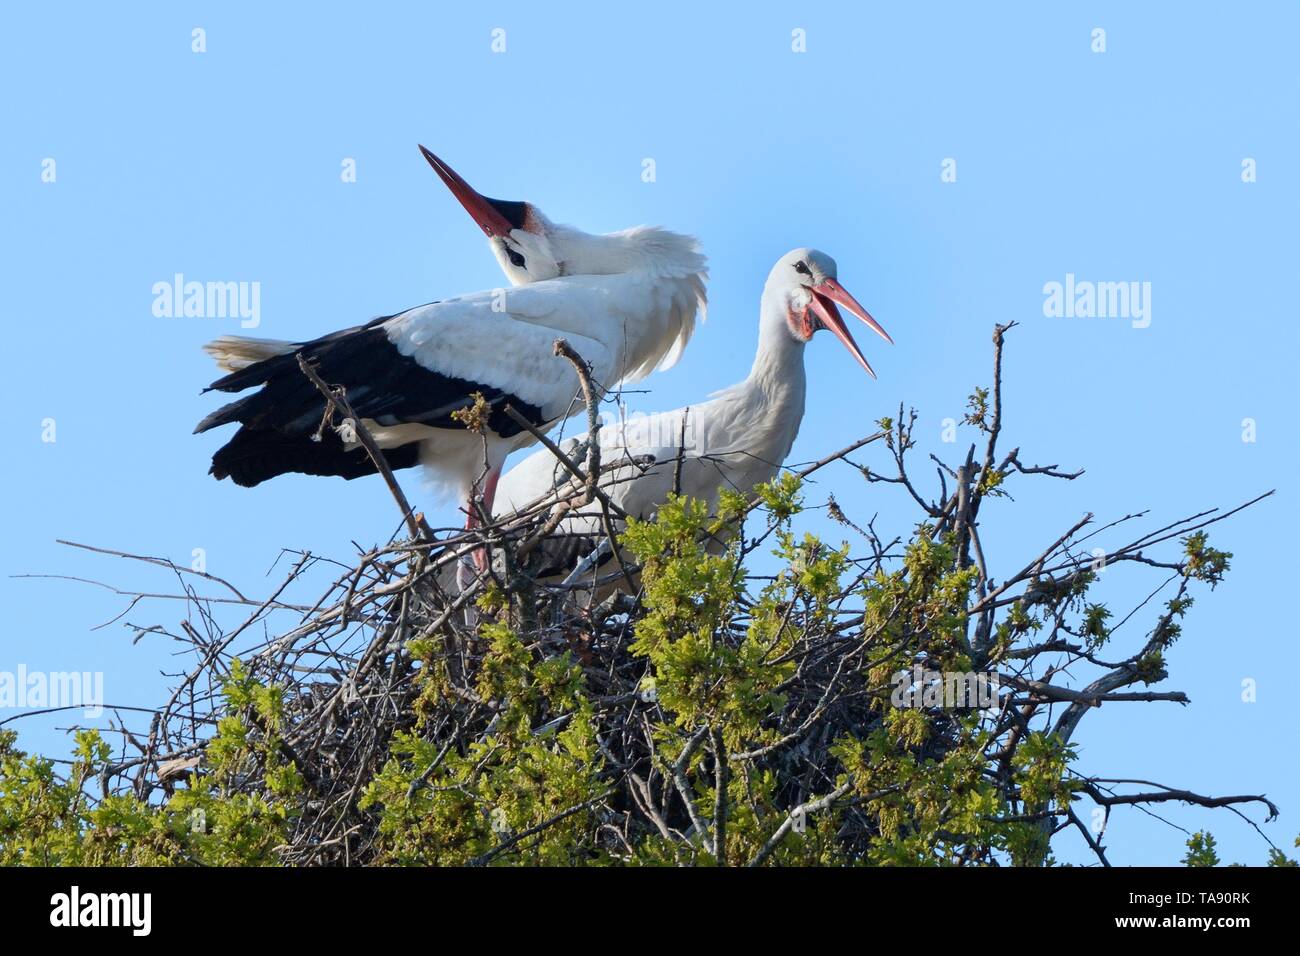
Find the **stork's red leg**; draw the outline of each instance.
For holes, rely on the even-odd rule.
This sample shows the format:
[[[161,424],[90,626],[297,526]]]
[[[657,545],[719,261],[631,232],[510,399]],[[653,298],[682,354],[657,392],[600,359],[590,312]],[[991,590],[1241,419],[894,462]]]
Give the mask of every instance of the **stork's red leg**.
[[[491,515],[498,483],[501,475],[501,470],[498,468],[490,471],[486,477],[484,489],[482,495],[483,509],[486,514]]]
[[[501,469],[497,468],[489,471],[486,476],[481,496],[481,507],[484,514],[491,515],[498,483],[501,475]],[[479,512],[472,498],[467,506],[466,530],[470,530],[480,527]],[[473,553],[474,565],[481,574],[488,570],[488,560],[485,548],[478,548]]]

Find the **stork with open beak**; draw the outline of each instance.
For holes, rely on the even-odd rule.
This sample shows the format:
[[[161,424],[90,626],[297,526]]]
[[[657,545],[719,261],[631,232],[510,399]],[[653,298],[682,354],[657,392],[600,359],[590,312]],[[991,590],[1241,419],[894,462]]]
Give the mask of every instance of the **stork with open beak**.
[[[840,306],[892,344],[892,338],[838,281],[835,260],[818,250],[798,249],[782,257],[770,272],[761,299],[758,350],[748,379],[713,395],[707,402],[604,427],[599,432],[602,469],[601,485],[612,502],[634,517],[650,517],[674,490],[715,507],[721,491],[728,487],[748,495],[760,484],[774,478],[791,449],[804,414],[806,386],[804,346],[819,329],[833,333],[873,379],[874,373],[843,319]],[[569,472],[548,449],[536,451],[504,475],[495,500],[498,520],[523,512],[555,492],[571,490]],[[591,553],[604,536],[601,505],[594,503],[565,517],[547,554],[543,577],[562,575],[572,569],[576,560]],[[586,435],[560,446],[568,452],[581,451]]]
[[[509,406],[543,431],[582,407],[577,374],[569,363],[552,355],[555,338],[565,337],[590,366],[592,378],[600,389],[639,379],[656,368],[673,365],[690,338],[705,302],[706,262],[693,238],[649,226],[600,235],[553,223],[531,203],[489,199],[474,190],[444,162],[421,145],[422,154],[485,234],[512,288],[473,293],[425,305],[301,343],[224,336],[205,347],[227,374],[208,387],[225,393],[259,389],[207,415],[195,432],[237,422],[241,428],[213,456],[211,474],[247,487],[288,472],[354,478],[377,471],[364,449],[328,429],[317,436],[326,401],[299,369],[298,356],[305,356],[326,383],[345,387],[347,399],[394,469],[423,464],[438,491],[455,494],[465,507],[467,527],[477,524],[479,506],[490,515],[499,472],[509,452],[535,441],[504,409]],[[473,405],[481,395],[481,433],[469,430],[458,412]]]

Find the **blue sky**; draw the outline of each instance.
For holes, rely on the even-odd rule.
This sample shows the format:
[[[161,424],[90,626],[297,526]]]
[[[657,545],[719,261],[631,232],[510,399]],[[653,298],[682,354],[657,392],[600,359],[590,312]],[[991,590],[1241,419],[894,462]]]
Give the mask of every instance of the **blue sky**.
[[[902,402],[920,410],[919,451],[956,459],[966,446],[942,443],[941,426],[989,376],[991,325],[1018,320],[1007,346],[1005,448],[1021,446],[1023,460],[1088,469],[1076,483],[1025,482],[981,516],[1004,574],[1089,510],[1106,519],[1150,508],[1150,526],[1277,488],[1280,494],[1218,528],[1211,541],[1236,553],[1232,574],[1216,592],[1200,591],[1162,689],[1186,689],[1193,704],[1109,705],[1087,716],[1077,737],[1086,770],[1217,793],[1269,793],[1284,811],[1264,832],[1286,848],[1300,830],[1292,680],[1300,673],[1286,555],[1295,526],[1294,333],[1297,107],[1292,41],[1300,22],[1294,7],[1139,9],[1123,4],[954,4],[753,4],[742,19],[721,4],[575,5],[561,18],[550,4],[323,5],[306,14],[248,4],[10,5],[0,17],[0,213],[7,344],[0,423],[6,455],[0,597],[7,609],[0,670],[102,670],[109,702],[153,705],[176,663],[170,644],[112,623],[126,601],[92,585],[11,577],[31,573],[78,575],[141,591],[167,589],[166,574],[57,546],[57,538],[189,561],[202,547],[209,571],[262,594],[281,546],[340,558],[395,531],[397,515],[380,482],[286,478],[248,492],[205,475],[218,436],[189,434],[214,403],[198,394],[214,373],[198,346],[218,334],[240,332],[237,319],[155,318],[152,285],[172,278],[261,283],[261,335],[297,340],[436,298],[501,283],[482,237],[415,150],[424,141],[488,195],[534,201],[553,218],[600,232],[648,221],[699,235],[711,260],[710,313],[678,368],[650,379],[645,408],[674,408],[745,376],[753,354],[759,292],[770,265],[788,249],[812,244],[838,259],[841,280],[896,338],[894,347],[860,336],[880,379],[871,383],[829,336],[808,348],[809,410],[792,461],[814,459],[864,434]],[[1151,283],[1150,320],[1045,317],[1043,286],[1070,273],[1088,280]],[[1116,863],[1176,862],[1185,834],[1131,808],[1114,815],[1106,840]],[[821,480],[851,515],[903,532],[915,517],[898,494],[841,468]],[[1211,826],[1227,860],[1262,862],[1267,845],[1232,814],[1165,805],[1159,815],[1188,830]],[[63,752],[66,717],[18,722],[30,747]],[[1106,582],[1112,597],[1142,597],[1159,581],[1125,569]],[[183,608],[163,602],[135,608],[124,620],[176,627]],[[1057,848],[1062,859],[1087,861],[1086,849],[1067,838]],[[1149,617],[1116,637],[1134,647]],[[1257,702],[1241,702],[1242,680],[1257,681]],[[206,53],[191,52],[193,28],[206,30]],[[356,160],[357,182],[340,181],[344,159]],[[492,29],[505,29],[505,53],[491,51]],[[1241,181],[1245,158],[1256,160],[1257,182]],[[792,30],[805,30],[806,53],[792,52]],[[947,158],[956,159],[957,182],[940,181]],[[1092,52],[1094,28],[1106,30],[1106,52]],[[1242,442],[1244,418],[1255,420],[1256,441]],[[655,160],[655,182],[642,181],[643,159]]]

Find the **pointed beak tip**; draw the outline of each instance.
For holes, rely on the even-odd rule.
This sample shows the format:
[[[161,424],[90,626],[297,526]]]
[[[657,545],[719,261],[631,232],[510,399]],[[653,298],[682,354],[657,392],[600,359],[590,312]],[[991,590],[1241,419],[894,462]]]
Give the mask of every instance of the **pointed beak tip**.
[[[458,174],[435,154],[421,144],[417,144],[429,164],[471,217],[489,238],[509,235],[513,227],[509,221],[495,208],[490,201],[475,190]]]
[[[877,379],[876,375],[842,320],[836,308],[836,303],[843,306],[892,345],[894,341],[883,328],[851,294],[835,278],[829,278],[819,287],[814,287],[814,307],[822,318],[825,325],[848,349],[872,378]],[[825,296],[826,301],[820,301],[818,296]]]
[[[894,344],[892,338],[879,323],[870,314],[834,277],[826,279],[818,290],[828,298],[842,305],[871,328],[875,332],[889,343]]]

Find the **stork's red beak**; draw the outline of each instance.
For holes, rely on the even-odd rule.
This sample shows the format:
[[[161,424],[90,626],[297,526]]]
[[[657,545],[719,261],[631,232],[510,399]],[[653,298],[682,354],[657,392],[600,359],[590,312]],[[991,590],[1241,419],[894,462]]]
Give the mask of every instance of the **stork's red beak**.
[[[846,326],[836,306],[837,302],[863,321],[889,343],[893,344],[892,338],[855,298],[833,278],[827,278],[821,284],[811,287],[812,295],[811,307],[818,316],[824,326],[838,338],[872,377],[877,377]]]
[[[443,161],[421,144],[420,149],[424,157],[447,186],[452,193],[489,238],[509,235],[513,228],[523,228],[526,214],[526,204],[522,202],[496,200],[481,195]]]

